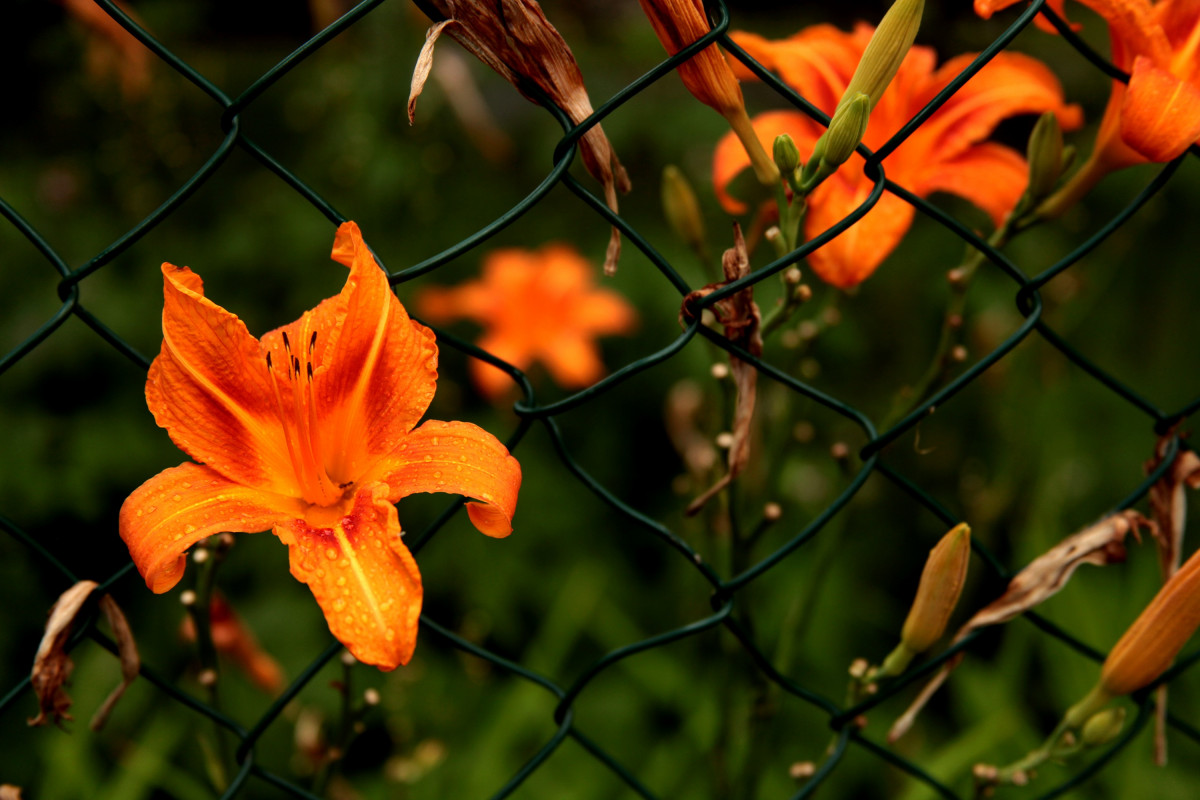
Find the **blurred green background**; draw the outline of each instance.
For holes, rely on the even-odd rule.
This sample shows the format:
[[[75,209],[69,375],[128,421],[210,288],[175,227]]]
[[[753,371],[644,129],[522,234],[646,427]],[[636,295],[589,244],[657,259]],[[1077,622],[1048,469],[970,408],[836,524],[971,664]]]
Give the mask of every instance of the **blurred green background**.
[[[386,1],[271,87],[241,114],[241,131],[360,227],[393,272],[446,249],[516,204],[544,178],[561,131],[552,118],[446,39],[437,56],[462,60],[507,148],[488,158],[453,110],[444,85],[430,81],[410,128],[405,116],[408,82],[428,22],[406,3]],[[501,542],[480,537],[460,513],[419,552],[428,615],[459,635],[567,687],[605,653],[706,617],[712,590],[684,557],[604,503],[566,470],[544,428],[536,424],[516,450],[525,474],[513,536]],[[0,28],[0,58],[8,94],[0,136],[0,194],[75,268],[141,221],[202,165],[223,139],[217,104],[158,60],[148,59],[145,90],[131,93],[96,68],[94,37],[57,3],[16,0]],[[1035,335],[884,454],[884,461],[972,526],[976,537],[1014,569],[1108,511],[1138,485],[1156,440],[1151,421]],[[795,536],[845,488],[860,463],[831,457],[835,443],[855,453],[866,440],[848,420],[761,379],[753,459],[733,498],[690,520],[681,511],[706,483],[688,475],[664,428],[669,393],[683,381],[701,398],[697,430],[710,439],[729,427],[733,389],[709,373],[725,357],[698,337],[673,359],[556,418],[572,458],[624,503],[675,531],[729,577],[729,519],[752,529],[769,501],[783,510],[746,558],[756,562]],[[74,317],[0,377],[0,512],[83,577],[103,580],[129,561],[115,522],[123,497],[148,477],[185,459],[145,410],[143,371]],[[831,736],[825,713],[767,683],[732,636],[719,628],[636,655],[601,673],[575,701],[573,722],[660,798],[787,797],[799,789],[788,768],[821,759]],[[344,273],[327,259],[335,227],[281,179],[236,147],[212,179],[130,249],[81,283],[81,304],[147,358],[160,347],[161,261],[191,265],[205,278],[207,293],[262,334],[339,290]],[[380,691],[326,792],[336,798],[482,798],[498,790],[555,732],[553,695],[424,631],[413,663],[390,674],[354,667],[352,692]],[[881,659],[894,644],[927,552],[946,526],[879,474],[813,540],[737,594],[735,613],[779,670],[806,688],[841,703],[852,658]],[[1198,394],[1195,249],[1187,223],[1200,209],[1196,166],[1189,158],[1166,189],[1098,250],[1045,287],[1046,323],[1100,366],[1163,409],[1181,408]],[[212,797],[201,747],[212,725],[140,679],[99,734],[85,723],[120,675],[116,660],[90,640],[74,650],[73,724],[29,730],[36,703],[30,691],[0,714],[0,782],[22,786],[28,799]],[[769,341],[765,359],[879,420],[931,360],[948,296],[944,275],[963,255],[957,237],[921,215],[901,246],[859,290],[844,296],[812,279],[814,298],[797,320],[841,319],[802,347]],[[897,751],[968,797],[973,762],[1011,762],[1036,745],[1096,677],[1096,665],[1021,619],[984,635]],[[661,168],[678,164],[698,189],[715,253],[727,246],[729,223],[710,190],[711,151],[725,124],[669,74],[603,122],[634,184],[620,212],[697,288],[712,279],[667,228],[658,202]],[[131,8],[160,41],[233,97],[341,10],[337,3],[142,0]],[[291,679],[331,642],[311,593],[288,575],[286,551],[272,535],[240,536],[220,571],[218,585]],[[664,53],[633,0],[544,3],[580,62],[594,106],[654,66]],[[1154,544],[1144,541],[1121,567],[1083,568],[1043,614],[1095,648],[1107,651],[1159,585]],[[68,583],[15,538],[0,534],[0,691],[26,676],[49,608]],[[456,284],[476,276],[487,249],[568,240],[599,267],[609,233],[606,223],[560,186],[481,249],[397,288],[407,304],[423,286]],[[343,668],[336,659],[310,682],[257,746],[257,764],[309,787],[314,729],[336,737]],[[113,588],[148,666],[198,698],[194,647],[181,640],[179,592],[195,581],[192,567],[176,591],[153,596],[132,572]],[[637,333],[602,341],[610,371],[657,351],[677,338],[680,296],[628,240],[617,276],[602,280],[639,310]],[[0,353],[14,348],[59,309],[54,268],[10,225],[0,225]],[[1149,729],[1073,798],[1196,797],[1198,743],[1173,734],[1170,767],[1152,767]],[[1115,174],[1066,219],[1023,236],[1007,252],[1031,275],[1056,262],[1127,204],[1159,167]],[[636,796],[578,743],[569,739],[513,795],[522,798],[603,798]],[[1045,59],[1089,121],[1068,139],[1087,151],[1109,84],[1065,42],[1029,28],[1012,47]],[[972,363],[1020,325],[1012,282],[986,265],[970,291],[965,334]],[[445,345],[431,418],[472,420],[505,439],[519,418],[479,397],[467,378],[467,355]],[[781,38],[808,24],[879,18],[885,4],[855,1],[828,7],[732,2],[733,27]],[[854,745],[821,789],[822,797],[933,797],[931,789]],[[982,22],[957,4],[930,2],[919,40],[945,57],[985,47],[1016,14]],[[230,667],[221,676],[222,709],[249,728],[272,700]],[[976,557],[955,624],[1000,594],[1004,584]],[[415,496],[399,506],[404,529],[419,533],[446,507],[445,497]],[[866,735],[877,742],[917,689],[910,686],[872,712]],[[1195,674],[1172,683],[1171,708],[1183,720],[1200,720]],[[1048,790],[1083,766],[1046,766],[1035,785],[1003,796]],[[950,197],[933,201],[975,227],[987,224],[980,212]],[[537,367],[530,372],[540,403],[567,396]],[[782,105],[765,87],[745,87],[751,114]],[[1005,123],[1000,139],[1021,148],[1033,119]],[[287,796],[253,778],[239,797]],[[1090,20],[1084,36],[1105,51],[1105,29]],[[776,279],[755,290],[764,309],[779,293]],[[448,330],[471,341],[479,329],[463,322]]]

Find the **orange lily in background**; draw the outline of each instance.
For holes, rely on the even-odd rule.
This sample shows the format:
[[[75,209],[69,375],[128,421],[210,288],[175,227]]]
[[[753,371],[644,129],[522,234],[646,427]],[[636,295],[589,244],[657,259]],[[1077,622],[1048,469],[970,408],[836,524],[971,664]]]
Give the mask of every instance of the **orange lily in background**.
[[[1078,107],[1065,104],[1058,79],[1039,61],[1017,53],[999,53],[883,162],[887,177],[922,198],[940,190],[961,196],[988,212],[997,226],[1012,209],[1025,189],[1028,175],[1025,158],[1010,148],[984,140],[1005,117],[1054,111],[1063,129],[1073,129],[1083,122]],[[873,27],[860,23],[849,33],[826,24],[810,27],[785,40],[772,41],[750,33],[732,33],[735,41],[825,113],[833,113],[872,35]],[[899,242],[911,224],[915,210],[903,200],[887,192],[860,221],[807,258],[817,275],[839,288],[850,288],[867,278]],[[881,146],[974,59],[973,55],[956,56],[935,70],[936,57],[929,47],[913,46],[893,80],[872,111],[863,142],[872,150]],[[861,157],[855,156],[809,195],[804,234],[811,239],[853,211],[871,192],[874,184],[863,175]],[[798,111],[778,111],[761,114],[752,121],[761,141],[769,146],[779,134],[789,133],[805,158],[825,128]],[[727,134],[715,149],[713,175],[718,198],[729,213],[743,213],[747,206],[728,193],[729,184],[749,163],[737,140]],[[754,77],[745,70],[742,79]]]
[[[120,533],[148,587],[158,594],[174,587],[184,571],[186,549],[212,533],[271,530],[288,546],[291,574],[310,587],[334,635],[361,661],[389,670],[411,659],[423,592],[417,565],[402,540],[395,502],[415,492],[444,492],[467,495],[469,518],[480,531],[495,538],[509,535],[521,477],[519,464],[495,437],[470,423],[428,421],[416,428],[436,390],[437,349],[432,331],[409,319],[352,221],[338,228],[332,258],[351,269],[343,290],[290,324],[255,340],[239,318],[204,297],[201,279],[188,268],[164,263],[163,347],[149,370],[146,392],[149,409],[179,447],[201,463],[185,463],[154,476],[130,495],[120,511]]]
[[[1107,172],[1141,163],[1172,161],[1200,137],[1200,5],[1190,0],[1078,0],[1108,21],[1113,63],[1131,75],[1128,84],[1115,80],[1090,158],[1045,210],[1051,215],[1060,213],[1089,191]],[[975,11],[985,19],[1017,0],[975,0]],[[1063,0],[1049,3],[1061,17]]]
[[[209,605],[210,632],[213,646],[217,652],[227,657],[242,670],[253,684],[265,692],[275,694],[283,687],[284,675],[277,661],[261,647],[256,637],[221,594],[214,592]],[[190,615],[184,618],[182,629],[183,638],[189,641],[196,641],[195,625]]]
[[[578,388],[592,384],[606,373],[593,337],[631,331],[637,317],[632,307],[615,291],[594,288],[594,273],[587,261],[568,245],[551,243],[534,252],[515,248],[492,251],[483,262],[483,278],[455,288],[429,288],[421,292],[416,301],[420,314],[433,324],[466,317],[480,323],[486,332],[476,345],[524,371],[535,361],[541,361],[561,387]],[[514,384],[505,372],[476,358],[471,363],[472,378],[481,392],[496,400]]]

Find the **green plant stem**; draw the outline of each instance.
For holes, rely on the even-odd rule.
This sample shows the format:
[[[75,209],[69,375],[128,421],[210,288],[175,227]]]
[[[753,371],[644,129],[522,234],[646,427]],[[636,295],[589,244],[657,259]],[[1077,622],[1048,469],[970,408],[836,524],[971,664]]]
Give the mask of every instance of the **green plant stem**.
[[[338,687],[340,698],[340,716],[335,740],[327,751],[313,783],[313,793],[320,796],[324,793],[333,774],[344,757],[353,736],[357,715],[353,706],[352,683],[352,668],[355,662],[343,660],[343,675]]]
[[[218,663],[211,627],[211,605],[215,587],[216,574],[224,555],[224,548],[217,544],[217,537],[210,537],[202,547],[208,555],[200,566],[195,592],[196,600],[188,609],[195,629],[199,661],[209,704],[215,710],[219,710]],[[214,721],[213,728],[213,746],[205,749],[207,756],[206,760],[210,777],[217,791],[223,792],[228,784],[229,768],[233,765],[230,747],[222,727]]]
[[[955,366],[953,351],[960,341],[967,293],[974,275],[986,257],[982,251],[971,247],[962,262],[950,274],[954,278],[949,281],[951,290],[938,344],[931,361],[916,383],[902,389],[895,399],[891,410],[880,425],[880,431],[886,431],[922,403],[944,383]],[[993,248],[1000,248],[1009,242],[1016,231],[1027,229],[1026,218],[1015,213],[1007,218],[1003,224],[992,233],[986,243]]]

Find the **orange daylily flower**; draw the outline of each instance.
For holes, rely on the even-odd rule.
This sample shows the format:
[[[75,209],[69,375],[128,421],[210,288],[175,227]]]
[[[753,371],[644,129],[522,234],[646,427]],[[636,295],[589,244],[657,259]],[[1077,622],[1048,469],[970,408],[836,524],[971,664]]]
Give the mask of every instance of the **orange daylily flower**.
[[[551,243],[534,252],[515,248],[492,251],[483,262],[483,278],[455,288],[427,288],[416,298],[421,315],[435,324],[466,317],[480,323],[486,330],[478,346],[524,371],[535,361],[541,361],[561,387],[578,388],[592,384],[606,373],[594,340],[596,335],[625,333],[633,328],[636,318],[634,310],[617,292],[594,288],[593,271],[586,260],[568,245]],[[472,376],[479,389],[491,398],[500,398],[512,385],[512,380],[501,370],[477,359],[471,363]]]
[[[1078,128],[1082,120],[1078,107],[1065,104],[1058,79],[1039,61],[1017,53],[999,53],[883,162],[887,177],[921,197],[940,191],[959,195],[988,212],[997,225],[1011,211],[1026,187],[1027,169],[1024,157],[1010,148],[984,140],[1005,117],[1054,111],[1063,129]],[[737,43],[823,111],[831,114],[839,103],[874,29],[862,22],[850,33],[825,24],[806,28],[787,40],[771,41],[750,33],[731,34]],[[839,288],[852,287],[868,277],[898,243],[913,221],[914,208],[888,192],[858,223],[809,256],[809,263],[821,278]],[[915,45],[907,54],[894,79],[872,110],[863,142],[872,150],[881,146],[975,58],[971,54],[954,57],[937,69],[933,49]],[[855,156],[809,195],[804,234],[812,239],[861,205],[874,186],[863,174],[861,157]],[[798,111],[776,111],[757,116],[753,123],[762,142],[770,143],[781,133],[790,133],[803,155],[810,152],[824,128]],[[727,135],[715,150],[713,176],[718,197],[729,213],[743,213],[747,206],[728,193],[728,185],[749,163],[737,140]],[[745,70],[742,79],[754,77]]]
[[[436,389],[437,347],[431,330],[409,319],[352,221],[338,228],[332,258],[351,269],[343,290],[286,326],[255,340],[240,319],[204,296],[201,279],[188,268],[164,263],[163,349],[150,367],[146,390],[148,407],[176,444],[198,461],[166,470],[133,491],[120,510],[120,533],[147,585],[158,594],[172,588],[183,575],[186,549],[211,533],[271,530],[288,546],[291,574],[311,588],[334,635],[360,660],[389,671],[411,659],[423,591],[417,565],[402,540],[395,502],[415,492],[443,492],[467,495],[469,518],[480,531],[495,538],[509,535],[521,477],[518,463],[495,437],[470,423],[428,421],[416,428]]]
[[[1115,79],[1092,155],[1072,180],[1062,198],[1056,204],[1062,209],[1085,193],[1108,172],[1139,163],[1171,161],[1200,138],[1200,5],[1188,0],[1078,0],[1108,21],[1112,61],[1131,76],[1128,85]],[[1017,0],[975,0],[975,10],[983,19],[1011,5]],[[1050,7],[1062,17],[1064,0],[1051,0]]]

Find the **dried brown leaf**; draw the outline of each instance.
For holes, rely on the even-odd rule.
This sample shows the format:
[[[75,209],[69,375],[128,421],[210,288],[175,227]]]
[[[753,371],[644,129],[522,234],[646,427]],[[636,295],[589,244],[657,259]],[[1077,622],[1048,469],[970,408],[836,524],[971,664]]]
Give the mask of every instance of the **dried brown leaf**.
[[[413,90],[419,95],[429,68],[425,61],[432,58],[432,49],[438,35],[445,32],[508,81],[532,102],[540,103],[537,94],[544,93],[577,124],[594,113],[578,64],[564,39],[547,19],[535,0],[417,0],[417,5],[439,23],[430,32],[418,62],[417,71],[424,69],[424,76],[414,75]],[[604,185],[606,204],[615,214],[618,210],[617,191],[629,192],[630,182],[601,126],[597,123],[580,140],[581,155],[588,172]],[[619,232],[613,227],[606,253],[605,273],[615,273],[621,247]],[[409,95],[410,120],[416,95]],[[448,26],[442,24],[450,19],[456,24]]]
[[[106,594],[100,598],[100,607],[109,623],[118,647],[118,654],[121,666],[122,681],[111,693],[94,715],[90,723],[91,731],[99,730],[105,723],[111,711],[130,683],[138,676],[140,669],[140,658],[132,632],[123,613],[110,595]]]
[[[1008,621],[1045,601],[1063,588],[1078,567],[1085,563],[1101,566],[1124,561],[1126,553],[1124,539],[1132,531],[1136,538],[1140,529],[1154,530],[1153,523],[1136,511],[1126,510],[1112,515],[1069,537],[1034,560],[1012,579],[1002,596],[978,612],[958,630],[952,644],[959,642],[975,630]],[[888,741],[894,742],[908,731],[919,712],[962,659],[961,654],[945,663],[903,715],[896,720],[889,732]]]
[[[1157,526],[1155,537],[1159,547],[1160,564],[1164,581],[1179,568],[1186,518],[1186,502],[1185,487],[1197,488],[1200,484],[1200,457],[1194,451],[1181,449],[1164,475],[1151,488],[1149,492],[1151,515]],[[1147,473],[1153,472],[1161,464],[1170,441],[1170,437],[1163,437],[1159,441],[1155,456],[1144,465]]]
[[[99,584],[93,581],[80,581],[63,593],[52,607],[43,637],[36,654],[31,674],[31,681],[39,702],[39,715],[27,721],[30,726],[38,726],[53,722],[60,725],[63,720],[72,720],[68,712],[71,701],[64,688],[74,666],[65,649],[76,619],[90,596]]]
[[[36,655],[31,675],[31,681],[39,702],[39,715],[27,721],[30,726],[40,726],[52,722],[59,724],[72,718],[68,712],[71,701],[64,688],[75,665],[65,650],[76,622],[98,584],[85,580],[77,583],[60,596],[51,610],[44,634]],[[140,668],[140,661],[131,631],[125,618],[113,599],[107,594],[100,598],[99,605],[108,620],[117,643],[122,672],[122,682],[96,713],[91,724],[93,730],[99,729],[128,684],[136,677]]]
[[[731,372],[737,391],[737,397],[732,428],[732,441],[728,454],[728,471],[716,483],[690,503],[685,511],[688,516],[698,513],[709,500],[731,483],[749,462],[751,426],[756,405],[758,370],[752,365],[731,355]],[[752,287],[748,287],[714,304],[713,310],[719,322],[724,326],[726,339],[756,357],[761,356],[763,345],[761,334],[761,313],[753,298]],[[683,303],[684,315],[696,300],[750,273],[748,253],[740,226],[734,224],[734,246],[723,253],[722,264],[725,281],[708,285],[688,295]]]

